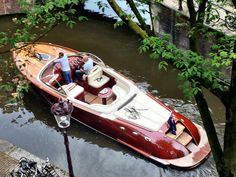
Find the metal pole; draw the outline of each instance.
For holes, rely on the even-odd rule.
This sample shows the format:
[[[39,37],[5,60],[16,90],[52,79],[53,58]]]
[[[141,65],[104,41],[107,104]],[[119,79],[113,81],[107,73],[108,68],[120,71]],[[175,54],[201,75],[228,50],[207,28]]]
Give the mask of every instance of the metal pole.
[[[71,177],[75,177],[74,175],[72,163],[70,154],[68,137],[67,134],[67,129],[70,125],[70,117],[73,110],[73,106],[69,101],[65,101],[61,98],[59,98],[58,102],[52,105],[51,110],[55,118],[59,128],[61,129],[59,130],[63,133],[64,139],[64,144],[65,144],[67,160],[68,164],[69,176]]]
[[[67,134],[67,130],[65,128],[62,132],[64,137],[64,142],[66,150],[67,160],[68,164],[69,176],[71,177],[75,177],[74,175],[72,163],[71,158],[69,146],[69,143]]]

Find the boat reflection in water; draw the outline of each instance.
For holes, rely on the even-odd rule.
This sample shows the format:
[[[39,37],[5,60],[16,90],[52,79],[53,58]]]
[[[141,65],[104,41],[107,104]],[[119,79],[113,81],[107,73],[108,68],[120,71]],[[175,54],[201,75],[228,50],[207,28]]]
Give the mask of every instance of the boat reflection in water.
[[[207,158],[210,153],[210,148],[205,131],[202,127],[192,122],[188,119],[150,94],[142,91],[130,80],[110,67],[106,66],[100,58],[90,53],[86,53],[94,62],[94,67],[83,80],[77,81],[74,74],[75,70],[82,64],[82,56],[83,52],[78,51],[61,46],[49,43],[40,43],[28,44],[20,43],[21,48],[13,50],[13,57],[17,66],[23,75],[35,85],[46,99],[52,104],[56,102],[59,98],[70,101],[74,107],[72,114],[72,118],[91,128],[96,130],[129,147],[149,158],[154,160],[162,164],[183,168],[193,168],[200,164]],[[62,52],[68,56],[72,75],[73,83],[66,85],[62,78],[60,65],[53,62],[57,57],[59,52]],[[176,121],[176,135],[172,134],[167,122],[171,114]]]

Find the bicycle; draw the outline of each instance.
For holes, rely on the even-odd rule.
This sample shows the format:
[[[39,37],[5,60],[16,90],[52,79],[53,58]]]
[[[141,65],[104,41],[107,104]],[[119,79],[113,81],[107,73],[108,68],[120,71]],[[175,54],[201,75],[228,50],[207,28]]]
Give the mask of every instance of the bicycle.
[[[46,161],[46,162],[42,164],[41,175],[43,177],[59,177],[59,176],[56,172],[53,166],[49,161],[49,159],[47,156]]]
[[[26,158],[25,157],[21,157],[19,161],[19,165],[17,170],[13,169],[10,173],[11,174],[5,177],[59,177],[59,176],[56,172],[53,166],[49,161],[49,158],[47,158],[45,163],[38,167],[37,162],[34,161]]]
[[[38,173],[37,164],[37,163],[24,157],[21,157],[19,161],[19,165],[18,170],[14,170],[10,173],[11,177],[36,177],[37,173]]]

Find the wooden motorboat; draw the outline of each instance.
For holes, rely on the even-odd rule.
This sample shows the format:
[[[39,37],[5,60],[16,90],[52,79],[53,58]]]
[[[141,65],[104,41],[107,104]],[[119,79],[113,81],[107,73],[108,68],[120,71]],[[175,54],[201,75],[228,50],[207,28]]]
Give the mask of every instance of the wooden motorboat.
[[[74,107],[72,118],[89,127],[127,146],[149,158],[162,164],[183,168],[193,168],[199,165],[207,158],[210,153],[210,148],[205,130],[200,126],[192,122],[184,116],[174,110],[149,93],[139,90],[137,86],[130,80],[110,67],[105,65],[101,59],[91,53],[87,53],[94,61],[94,66],[92,70],[82,81],[76,81],[74,73],[76,68],[81,64],[81,52],[61,46],[49,43],[43,43],[19,43],[13,51],[13,57],[17,67],[24,76],[36,86],[47,100],[52,104],[56,102],[60,98],[70,101]],[[63,81],[60,68],[60,64],[54,64],[54,60],[58,57],[58,52],[63,52],[68,56],[70,64],[72,77],[74,82],[67,85]],[[167,121],[171,114],[175,118],[177,130],[175,135],[171,133]]]

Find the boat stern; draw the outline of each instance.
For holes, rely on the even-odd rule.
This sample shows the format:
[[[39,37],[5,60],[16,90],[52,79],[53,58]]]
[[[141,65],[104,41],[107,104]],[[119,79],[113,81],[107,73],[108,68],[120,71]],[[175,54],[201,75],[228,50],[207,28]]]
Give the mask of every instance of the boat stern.
[[[165,165],[168,165],[179,168],[183,168],[190,169],[195,167],[202,163],[203,161],[207,159],[211,151],[210,145],[209,145],[207,136],[205,130],[200,126],[196,124],[197,129],[198,127],[200,137],[200,141],[199,141],[198,145],[192,142],[189,143],[185,146],[188,152],[188,154],[183,156],[183,157],[171,159],[167,159],[159,158],[154,156],[150,156],[150,158]]]

